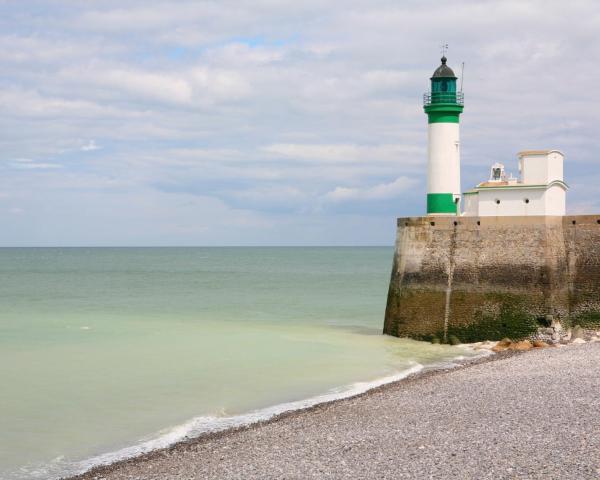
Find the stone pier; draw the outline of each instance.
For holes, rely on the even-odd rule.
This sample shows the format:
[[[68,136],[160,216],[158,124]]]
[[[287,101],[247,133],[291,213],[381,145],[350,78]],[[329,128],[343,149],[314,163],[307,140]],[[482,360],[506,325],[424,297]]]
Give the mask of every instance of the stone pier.
[[[463,342],[500,339],[504,337],[519,339],[532,335],[540,328],[558,322],[565,326],[577,324],[587,327],[600,327],[600,215],[575,216],[471,217],[433,216],[398,219],[397,238],[385,317],[384,334],[426,340],[438,336],[442,341],[453,335]]]

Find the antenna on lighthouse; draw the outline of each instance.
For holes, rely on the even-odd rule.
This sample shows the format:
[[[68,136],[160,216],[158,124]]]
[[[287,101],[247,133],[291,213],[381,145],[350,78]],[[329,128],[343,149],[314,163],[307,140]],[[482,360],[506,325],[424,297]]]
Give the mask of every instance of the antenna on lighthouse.
[[[465,62],[463,60],[461,67],[461,72],[460,81],[461,79],[460,86],[460,90],[462,93],[463,89],[463,85],[464,69]]]

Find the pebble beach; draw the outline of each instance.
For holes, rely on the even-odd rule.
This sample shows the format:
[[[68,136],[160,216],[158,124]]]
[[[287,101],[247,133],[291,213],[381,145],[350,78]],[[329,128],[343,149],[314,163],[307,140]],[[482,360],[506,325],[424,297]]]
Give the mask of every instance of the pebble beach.
[[[554,348],[536,349],[524,353],[504,352],[450,369],[425,372],[370,391],[365,394],[282,415],[270,421],[244,428],[187,440],[171,447],[111,465],[99,467],[71,480],[163,479],[427,479],[596,479],[600,477],[600,341]]]

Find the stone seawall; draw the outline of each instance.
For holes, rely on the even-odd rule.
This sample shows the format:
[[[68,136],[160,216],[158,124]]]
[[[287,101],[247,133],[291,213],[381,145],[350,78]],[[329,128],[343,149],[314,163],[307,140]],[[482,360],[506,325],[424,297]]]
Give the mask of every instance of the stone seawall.
[[[536,332],[538,328],[559,320],[563,326],[579,324],[585,327],[600,327],[600,215],[549,217],[424,217],[398,219],[397,238],[383,331],[389,335],[426,339],[437,337],[443,340],[453,335],[463,342],[509,337],[515,339],[524,338]]]

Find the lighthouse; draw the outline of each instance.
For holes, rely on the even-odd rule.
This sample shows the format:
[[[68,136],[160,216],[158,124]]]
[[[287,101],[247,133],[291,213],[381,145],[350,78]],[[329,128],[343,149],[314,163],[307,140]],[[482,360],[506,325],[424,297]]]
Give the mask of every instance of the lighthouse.
[[[463,92],[457,92],[456,85],[456,77],[452,69],[446,64],[447,60],[444,55],[441,59],[441,64],[435,71],[430,79],[431,83],[431,89],[429,93],[424,94],[424,110],[428,117],[428,174],[427,197],[427,215],[460,215],[461,207],[459,122],[459,117],[463,110]]]

